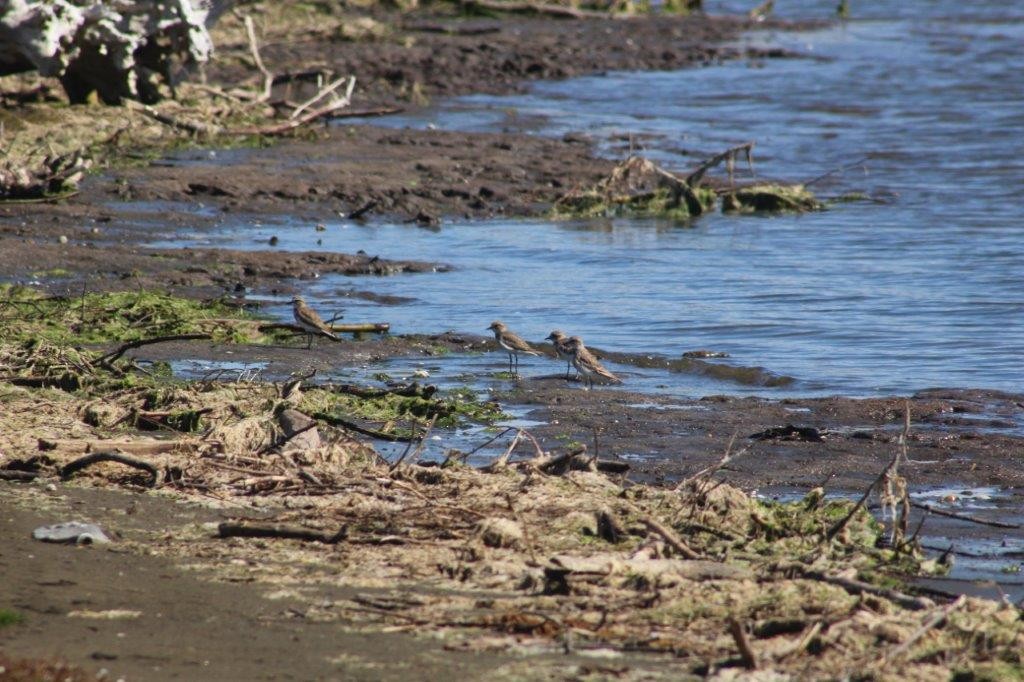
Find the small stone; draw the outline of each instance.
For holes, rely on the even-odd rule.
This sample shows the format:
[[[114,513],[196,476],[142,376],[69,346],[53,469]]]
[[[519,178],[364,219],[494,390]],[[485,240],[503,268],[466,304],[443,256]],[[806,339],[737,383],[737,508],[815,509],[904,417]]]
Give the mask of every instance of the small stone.
[[[67,244],[68,242],[68,237],[65,235],[61,235],[58,240],[60,244]]]
[[[275,235],[276,236],[271,236],[268,241],[269,245],[274,246],[276,246],[279,242],[279,238]]]
[[[315,231],[322,232],[326,230],[326,225],[322,223],[318,223],[315,227]]]

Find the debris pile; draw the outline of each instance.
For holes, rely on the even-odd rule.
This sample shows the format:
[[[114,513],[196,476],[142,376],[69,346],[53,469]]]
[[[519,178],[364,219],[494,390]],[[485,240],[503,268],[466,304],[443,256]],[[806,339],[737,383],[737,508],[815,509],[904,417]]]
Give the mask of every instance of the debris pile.
[[[710,158],[685,177],[669,172],[648,159],[634,155],[615,168],[607,177],[591,188],[572,190],[560,198],[553,207],[555,217],[571,218],[626,216],[655,217],[682,220],[698,217],[714,209],[721,199],[722,212],[803,212],[823,209],[823,205],[803,185],[791,185],[762,183],[737,187],[733,181],[737,156],[745,155],[752,174],[752,142],[726,150]],[[707,171],[723,162],[728,170],[728,184],[707,185],[704,178]]]
[[[211,526],[189,523],[120,539],[121,550],[172,556],[214,580],[243,581],[291,595],[303,620],[352,622],[369,631],[414,631],[443,639],[448,649],[535,654],[533,677],[560,652],[615,661],[629,656],[630,668],[661,673],[729,676],[748,671],[816,679],[852,670],[867,676],[995,679],[1024,665],[1024,621],[1014,605],[966,598],[943,602],[906,590],[905,577],[944,571],[937,560],[925,560],[898,507],[907,496],[897,454],[860,501],[830,500],[820,488],[789,504],[759,500],[715,478],[733,455],[670,488],[634,484],[582,450],[546,451],[527,431],[512,428],[494,438],[512,438],[507,450],[483,468],[468,467],[456,453],[443,463],[418,461],[416,450],[386,462],[357,429],[339,420],[357,421],[358,412],[407,421],[410,447],[454,411],[433,388],[414,385],[392,390],[347,386],[304,386],[302,377],[281,386],[253,380],[177,380],[135,365],[122,354],[75,343],[95,336],[101,318],[79,314],[68,335],[59,338],[28,312],[50,302],[22,293],[4,308],[9,323],[13,304],[35,327],[27,333],[8,323],[0,334],[0,478],[32,491],[34,480],[148,490],[220,507],[227,519]],[[189,309],[163,302],[186,320],[136,318],[133,325],[175,332],[188,322]],[[874,489],[894,519],[888,531],[865,507]],[[24,377],[55,378],[72,373],[78,381],[25,382]],[[131,325],[106,344],[134,334]]]

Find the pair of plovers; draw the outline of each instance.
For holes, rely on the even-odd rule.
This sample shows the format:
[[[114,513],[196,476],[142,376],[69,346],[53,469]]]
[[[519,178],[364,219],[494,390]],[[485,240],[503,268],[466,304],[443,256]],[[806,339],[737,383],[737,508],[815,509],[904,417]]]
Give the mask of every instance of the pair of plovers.
[[[602,365],[590,350],[586,348],[581,338],[577,336],[568,337],[561,331],[555,330],[546,338],[552,342],[557,357],[567,361],[567,379],[570,365],[575,367],[588,386],[592,386],[596,376],[614,383],[621,383],[620,379]],[[517,374],[519,353],[534,355],[541,355],[523,339],[509,330],[507,326],[500,321],[494,321],[488,328],[493,332],[499,345],[509,353],[509,372]],[[513,360],[516,368],[513,372]]]

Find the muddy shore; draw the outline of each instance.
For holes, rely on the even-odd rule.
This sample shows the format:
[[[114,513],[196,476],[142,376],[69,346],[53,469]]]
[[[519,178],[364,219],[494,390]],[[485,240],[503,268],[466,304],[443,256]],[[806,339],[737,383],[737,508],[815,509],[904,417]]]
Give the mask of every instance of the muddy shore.
[[[246,292],[287,296],[322,274],[377,275],[445,270],[447,264],[389,260],[388,255],[157,249],[146,245],[183,231],[216,230],[219,215],[288,214],[313,223],[365,209],[365,220],[399,220],[426,227],[464,218],[539,215],[570,187],[594,183],[612,168],[583,136],[547,139],[524,135],[395,130],[371,126],[335,125],[268,148],[221,151],[198,163],[193,152],[178,153],[151,165],[112,168],[88,178],[78,195],[60,204],[0,205],[0,281],[39,282],[54,293],[159,288],[202,299],[227,295],[244,303]],[[658,674],[659,658],[637,652],[606,661],[591,655],[540,648],[529,654],[505,647],[454,647],[439,640],[425,644],[408,623],[384,618],[373,626],[344,619],[316,620],[318,604],[359,596],[322,578],[271,599],[253,597],[255,588],[239,578],[183,570],[175,555],[147,556],[146,552],[41,546],[27,537],[32,527],[71,517],[95,519],[143,545],[164,533],[241,516],[260,518],[258,504],[239,512],[169,501],[148,493],[100,490],[65,482],[53,489],[3,482],[0,495],[9,511],[2,527],[6,604],[29,615],[26,627],[0,630],[3,651],[25,657],[61,656],[91,671],[106,668],[130,679],[296,678],[427,679],[440,675],[530,677],[529,660],[553,678]],[[1019,502],[1024,485],[1024,396],[977,390],[941,390],[869,400],[842,398],[775,400],[713,396],[684,401],[603,388],[587,392],[542,368],[495,396],[546,425],[530,429],[545,449],[581,442],[598,455],[630,463],[629,480],[671,485],[715,463],[729,447],[749,450],[718,475],[739,488],[855,493],[870,484],[894,454],[907,402],[914,421],[905,476],[915,486],[1001,487]],[[455,21],[449,15],[416,15],[400,20],[384,13],[376,18],[395,27],[385,41],[346,42],[323,37],[264,45],[265,59],[283,71],[327,63],[337,73],[358,72],[361,85],[353,108],[414,107],[428,98],[473,92],[513,92],[535,78],[561,78],[613,69],[663,69],[710,65],[726,58],[791,58],[778,50],[745,52],[729,44],[752,24],[742,19],[666,18],[572,22],[514,18]],[[279,378],[314,367],[326,370],[395,356],[498,351],[490,340],[460,334],[360,340],[304,348],[231,347],[203,342],[158,345],[133,353],[144,360],[245,357],[268,364],[268,374]],[[251,74],[232,58],[247,47],[226,44],[225,58],[207,73],[213,82],[231,82]],[[139,621],[68,619],[67,611],[141,610]],[[381,586],[376,596],[414,601],[433,591],[432,579],[419,588]],[[229,563],[206,539],[187,550],[195,565]],[[476,586],[481,611],[494,596]],[[180,655],[145,643],[172,641]],[[257,563],[259,552],[234,560]],[[175,210],[202,205],[201,213]]]

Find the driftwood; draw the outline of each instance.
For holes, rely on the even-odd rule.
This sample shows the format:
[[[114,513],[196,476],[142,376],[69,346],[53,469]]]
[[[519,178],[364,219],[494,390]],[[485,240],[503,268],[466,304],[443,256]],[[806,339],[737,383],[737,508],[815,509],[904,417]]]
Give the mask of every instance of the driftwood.
[[[91,161],[84,156],[82,152],[73,152],[65,155],[47,157],[35,167],[8,164],[0,165],[0,200],[11,202],[43,201],[70,196],[91,165]]]
[[[239,537],[249,537],[295,539],[330,544],[335,544],[347,538],[348,534],[348,528],[345,524],[337,531],[332,533],[295,525],[281,524],[266,524],[247,522],[221,522],[218,527],[218,536],[222,538]]]
[[[411,436],[405,436],[378,431],[332,414],[323,412],[318,412],[312,415],[314,418],[325,422],[333,426],[336,426],[380,440],[391,442],[410,442],[415,441],[415,437]]]
[[[490,0],[461,0],[460,4],[464,10],[521,14],[535,14],[557,18],[574,19],[599,18],[615,18],[622,17],[622,15],[606,12],[579,9],[564,5],[527,2],[510,2]]]
[[[882,597],[894,602],[905,608],[913,610],[923,610],[935,606],[932,600],[920,597],[916,597],[888,588],[880,587],[858,580],[836,576],[814,571],[801,571],[801,577],[826,582],[840,587],[852,594],[870,594]]]
[[[327,384],[322,387],[329,391],[368,399],[385,397],[391,395],[405,397],[415,397],[425,399],[429,399],[436,393],[437,387],[433,385],[422,386],[416,381],[409,384],[404,384],[385,389],[366,387],[350,384]]]
[[[752,648],[746,632],[742,624],[733,616],[729,616],[727,620],[729,631],[735,642],[739,651],[745,667],[751,670],[757,669],[758,665],[756,656]]]
[[[727,166],[730,183],[733,183],[735,162],[740,153],[744,154],[752,176],[754,172],[752,152],[755,142],[749,142],[728,149],[711,157],[705,161],[685,178],[685,183],[691,187],[698,187],[707,171],[725,161]]]
[[[703,469],[683,480],[676,486],[675,490],[679,491],[703,478],[709,478],[722,469],[734,459],[740,457],[749,452],[749,448],[743,448],[735,453],[732,449],[736,438],[736,433],[734,432],[730,440],[722,457],[718,462]]]
[[[661,536],[666,542],[672,548],[687,559],[701,559],[701,555],[694,551],[679,538],[676,533],[652,517],[646,516],[641,520],[649,530]]]
[[[33,480],[40,476],[40,472],[8,469],[0,469],[0,480],[15,481],[21,481],[28,482]]]
[[[60,469],[60,478],[66,480],[77,472],[91,465],[102,462],[114,462],[145,471],[150,474],[151,478],[148,487],[154,487],[159,479],[159,471],[155,465],[121,454],[112,452],[101,452],[87,455],[69,463]]]
[[[108,366],[123,355],[126,351],[149,345],[166,342],[211,339],[212,335],[205,333],[195,333],[191,334],[181,334],[164,336],[137,340],[129,342],[123,344],[113,351],[102,356],[98,360],[99,363]]]
[[[926,503],[912,502],[909,504],[915,508],[923,510],[937,515],[973,523],[983,525],[999,528],[1014,529],[1020,529],[1022,524],[983,519],[964,514],[943,510]]]
[[[390,323],[382,322],[376,323],[366,323],[328,324],[332,331],[342,333],[387,333],[390,329]],[[306,332],[303,328],[297,325],[288,323],[271,323],[257,326],[257,330],[264,333],[269,331],[278,330],[287,330],[305,334]]]
[[[364,333],[368,332],[383,333],[387,333],[390,329],[390,324],[385,322],[377,323],[347,323],[341,324],[333,323],[329,325],[332,331],[346,333]]]
[[[0,381],[14,385],[30,388],[57,388],[67,391],[74,391],[81,388],[81,381],[80,377],[72,373],[65,373],[60,375],[48,376],[0,376]]]
[[[206,29],[230,3],[226,0],[195,2],[188,0],[128,0],[116,3],[97,3],[80,0],[24,0],[0,5],[0,75],[35,69],[42,75],[59,77],[72,103],[83,103],[94,90],[107,104],[116,104],[127,98],[153,102],[160,98],[158,76],[173,88],[172,70],[178,65],[190,65],[208,61],[214,47]]]
[[[594,470],[606,473],[624,473],[630,469],[629,463],[617,460],[599,459],[592,457],[587,457],[581,449],[580,450],[532,460],[523,463],[548,474],[562,474],[568,471],[575,470],[583,471]]]
[[[417,446],[412,452],[410,462],[415,462],[425,446],[426,441],[433,429],[439,414],[435,413],[425,428],[418,437],[414,436]],[[412,442],[410,444],[396,461],[390,465],[389,471],[394,471],[399,467],[409,454]]]
[[[964,605],[966,601],[966,595],[960,595],[956,600],[942,608],[939,613],[935,615],[927,621],[915,632],[897,647],[887,654],[881,662],[884,663],[896,658],[908,651],[910,647],[931,630],[942,625],[951,613]]]
[[[108,451],[117,450],[141,456],[148,456],[180,451],[185,443],[181,440],[169,441],[161,441],[155,440],[139,441],[90,440],[78,439],[38,439],[38,448],[43,451],[57,451],[67,453],[90,453],[98,451]]]

